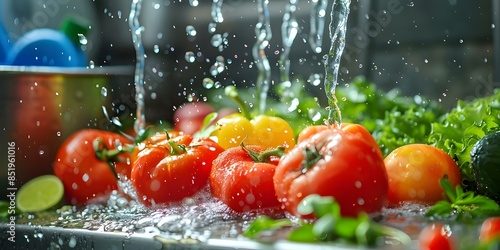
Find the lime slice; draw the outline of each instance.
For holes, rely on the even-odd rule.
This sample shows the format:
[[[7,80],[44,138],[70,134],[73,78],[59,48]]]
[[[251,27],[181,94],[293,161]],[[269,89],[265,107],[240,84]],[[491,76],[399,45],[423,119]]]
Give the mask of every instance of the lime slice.
[[[62,201],[64,193],[64,187],[62,183],[59,178],[53,175],[44,175],[35,178],[29,181],[22,186],[18,191],[16,198],[16,204],[19,210],[23,212],[37,212],[46,210],[51,208],[57,205]]]

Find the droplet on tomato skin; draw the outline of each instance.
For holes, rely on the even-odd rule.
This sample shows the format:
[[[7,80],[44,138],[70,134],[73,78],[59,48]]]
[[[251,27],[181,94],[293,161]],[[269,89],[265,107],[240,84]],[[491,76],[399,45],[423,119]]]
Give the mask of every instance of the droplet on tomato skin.
[[[418,181],[421,180],[422,175],[420,171],[416,170],[414,170],[413,172],[412,170],[411,176],[413,179]]]
[[[417,193],[415,189],[411,189],[407,192],[410,192],[408,193],[410,198],[415,198],[417,195]]]
[[[160,182],[157,180],[153,180],[150,184],[150,189],[153,191],[158,191],[160,187]]]
[[[357,189],[358,187],[358,189],[362,187],[362,183],[360,181],[356,181],[354,184]]]
[[[298,198],[301,198],[302,197],[302,193],[300,192],[296,194],[297,199]]]
[[[425,198],[426,194],[426,192],[425,191],[421,189],[421,191],[420,189],[417,193],[417,196],[420,198]]]
[[[78,184],[77,183],[73,183],[72,185],[72,189],[77,190],[78,188]]]
[[[365,202],[363,198],[358,198],[357,202],[359,206],[360,205],[364,205]]]
[[[82,179],[84,182],[88,182],[89,178],[89,175],[85,173],[82,177]]]
[[[253,204],[255,201],[256,200],[254,195],[251,193],[249,193],[246,197],[246,199],[245,199],[248,204]]]

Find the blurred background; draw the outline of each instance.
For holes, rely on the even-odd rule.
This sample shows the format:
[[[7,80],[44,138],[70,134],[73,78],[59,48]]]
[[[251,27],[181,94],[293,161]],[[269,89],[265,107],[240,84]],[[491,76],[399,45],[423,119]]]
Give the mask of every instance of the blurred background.
[[[487,94],[498,79],[498,69],[495,73],[495,42],[494,35],[499,33],[494,21],[498,16],[498,3],[494,1],[474,1],[452,0],[433,1],[385,0],[353,0],[351,6],[345,51],[341,65],[340,85],[361,74],[384,89],[399,87],[407,95],[420,94],[441,99],[446,106],[453,106],[458,98],[467,98]],[[149,95],[150,119],[169,119],[172,115],[172,106],[184,101],[187,95],[196,94],[203,90],[202,83],[206,76],[225,85],[231,83],[253,85],[256,71],[251,52],[251,48],[255,42],[255,25],[258,21],[257,1],[227,0],[222,3],[223,23],[217,23],[215,32],[209,32],[209,26],[215,24],[211,15],[212,1],[199,1],[143,0],[140,20],[144,28],[143,39],[147,56],[145,72]],[[68,15],[79,16],[88,21],[91,27],[86,52],[90,64],[99,66],[120,65],[134,65],[135,57],[128,21],[131,1],[113,0],[15,0],[2,0],[1,15],[3,23],[14,40],[29,30],[42,27],[57,28]],[[316,54],[309,45],[310,17],[313,3],[318,1],[298,1],[296,15],[299,24],[300,32],[294,42],[290,56],[292,77],[308,79],[312,73],[324,74],[322,58],[329,48],[330,42],[328,31],[330,6],[327,13],[322,52]],[[281,26],[287,0],[278,0],[269,2],[270,18],[273,36],[267,54],[273,68],[273,80],[278,81],[279,71],[276,65],[282,49]],[[210,73],[210,69],[219,55],[225,60],[225,70],[215,76]],[[185,52],[192,52],[197,56],[192,64],[185,59]],[[213,46],[214,36],[218,36],[222,45]],[[323,92],[321,85],[311,91]],[[189,35],[186,29],[191,29],[196,35]],[[157,105],[162,107],[157,114]]]
[[[419,94],[438,100],[446,107],[453,107],[458,99],[469,99],[491,94],[500,84],[500,6],[499,1],[433,0],[412,1],[408,0],[353,0],[349,17],[345,51],[342,58],[339,84],[347,83],[357,76],[363,76],[385,90],[397,87],[407,96]],[[144,27],[143,40],[147,57],[145,70],[146,98],[146,118],[150,121],[164,120],[171,122],[175,107],[193,98],[203,99],[209,89],[202,83],[206,77],[223,86],[234,84],[251,87],[255,85],[257,70],[251,50],[255,42],[255,26],[259,19],[256,1],[226,0],[220,5],[224,22],[215,23],[211,14],[213,1],[179,0],[143,0],[140,23]],[[0,0],[0,20],[4,25],[10,38],[14,41],[30,30],[41,28],[58,29],[62,21],[69,16],[75,16],[88,22],[90,29],[84,49],[90,68],[100,68],[105,76],[107,67],[124,66],[118,77],[90,83],[94,95],[103,95],[101,83],[108,82],[105,107],[129,117],[134,115],[134,78],[135,52],[128,23],[131,1],[117,0]],[[307,81],[311,76],[324,74],[323,57],[330,48],[329,30],[331,0],[328,4],[321,52],[316,53],[309,43],[311,8],[320,0],[302,0],[297,3],[295,15],[299,26],[299,32],[290,52],[291,77]],[[269,2],[269,14],[273,35],[266,52],[271,65],[272,79],[276,84],[280,81],[278,61],[282,52],[281,27],[286,5],[295,1],[273,0]],[[5,100],[19,101],[10,95],[8,83],[13,75],[4,73],[0,75],[1,99],[0,105],[2,138],[11,138],[13,110]],[[42,147],[45,153],[36,157],[20,156],[33,164],[43,165],[40,172],[47,171],[57,147],[47,147],[41,142],[33,147],[38,153]],[[319,97],[321,102],[325,101],[323,85],[308,84],[307,89]],[[81,122],[81,127],[107,127],[96,118]],[[101,97],[96,97],[92,115],[102,119]],[[79,127],[71,127],[59,133],[55,141],[61,141]],[[210,70],[213,65],[222,62],[224,68],[215,73]],[[81,96],[82,101],[91,97]]]

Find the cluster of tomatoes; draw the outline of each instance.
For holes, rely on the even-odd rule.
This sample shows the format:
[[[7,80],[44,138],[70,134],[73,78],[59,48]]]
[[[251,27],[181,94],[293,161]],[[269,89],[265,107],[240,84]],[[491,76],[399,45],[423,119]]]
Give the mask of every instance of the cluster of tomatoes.
[[[342,216],[357,216],[360,212],[369,213],[378,212],[385,206],[396,206],[402,202],[412,201],[432,204],[442,199],[443,191],[438,182],[446,175],[453,185],[460,185],[460,171],[452,158],[443,151],[429,145],[417,144],[403,146],[384,157],[378,145],[368,130],[358,124],[347,124],[326,126],[308,126],[297,137],[286,121],[278,117],[262,116],[247,119],[239,113],[230,114],[218,120],[210,136],[192,136],[200,127],[204,116],[212,110],[199,102],[178,110],[184,114],[175,116],[176,128],[170,131],[159,132],[140,142],[134,142],[121,134],[96,130],[82,130],[69,137],[60,148],[54,165],[55,173],[64,183],[66,199],[73,205],[83,204],[117,189],[117,177],[130,179],[141,202],[148,206],[160,205],[178,201],[195,194],[208,185],[213,196],[235,211],[240,212],[268,208],[272,211],[285,211],[300,218],[297,208],[302,199],[311,194],[333,197],[340,204]],[[124,149],[132,145],[129,151]]]

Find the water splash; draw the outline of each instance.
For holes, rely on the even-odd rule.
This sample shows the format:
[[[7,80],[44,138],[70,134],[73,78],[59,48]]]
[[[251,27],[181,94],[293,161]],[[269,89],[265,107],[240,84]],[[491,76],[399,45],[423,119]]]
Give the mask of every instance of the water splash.
[[[214,22],[218,23],[222,23],[224,19],[222,13],[222,8],[223,0],[213,0],[211,12],[211,15]]]
[[[312,4],[311,12],[309,42],[312,49],[315,53],[322,53],[322,45],[325,22],[326,10],[328,2],[327,0],[316,0],[311,2]],[[334,1],[337,2],[339,1]]]
[[[295,17],[295,12],[297,9],[297,4],[298,0],[289,0],[291,1],[287,4],[281,28],[282,35],[283,53],[281,54],[279,63],[280,65],[280,72],[281,82],[290,82],[289,76],[290,72],[290,64],[289,55],[291,47],[296,37],[299,32],[299,26],[297,21]]]
[[[350,9],[349,8],[351,1],[349,0],[335,0],[332,9],[331,14],[330,33],[331,45],[329,54],[325,58],[325,81],[324,83],[329,105],[329,112],[327,124],[341,124],[341,114],[337,104],[337,100],[335,96],[335,90],[338,83],[338,76],[340,61],[345,45],[345,39],[347,26],[347,22]]]
[[[258,5],[259,21],[256,25],[255,31],[257,40],[252,49],[254,59],[256,63],[258,70],[258,75],[256,84],[257,86],[257,101],[259,108],[260,113],[264,113],[266,105],[267,96],[271,79],[271,70],[269,62],[266,55],[265,50],[269,44],[269,42],[272,36],[268,6],[268,0],[258,0]]]
[[[139,17],[141,9],[142,0],[133,0],[131,6],[131,10],[129,16],[129,26],[131,30],[132,38],[134,46],[136,53],[136,64],[134,81],[136,94],[135,95],[135,99],[137,103],[136,118],[134,125],[134,129],[136,133],[140,134],[144,131],[145,127],[145,106],[144,98],[145,94],[144,81],[145,55],[145,51],[142,42],[142,33],[144,29],[139,22]]]

